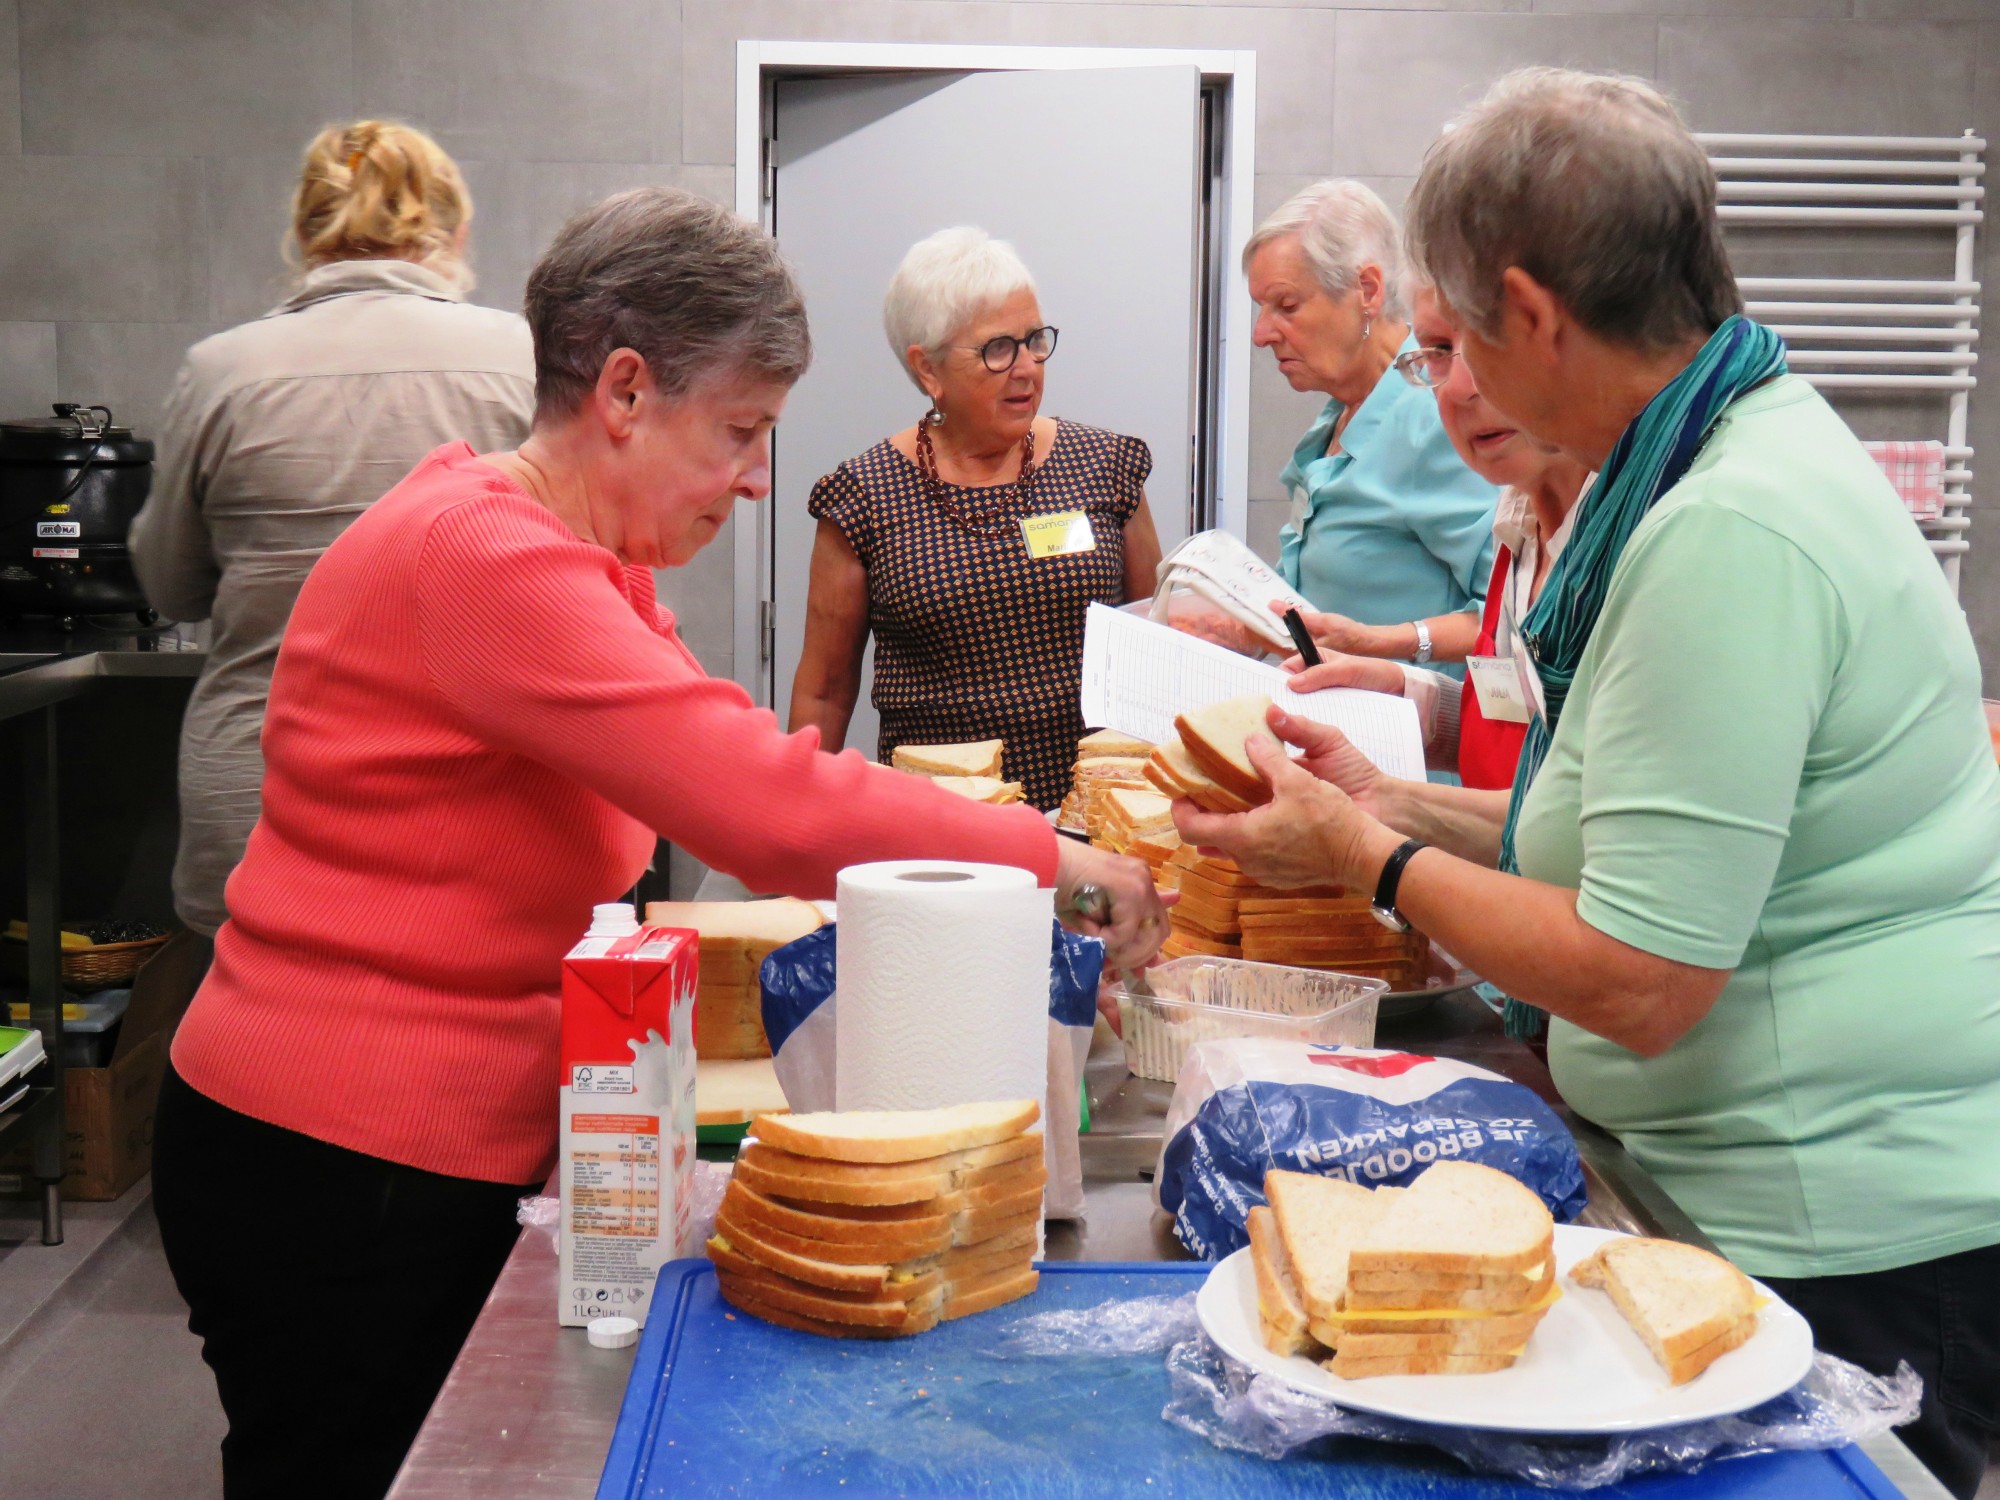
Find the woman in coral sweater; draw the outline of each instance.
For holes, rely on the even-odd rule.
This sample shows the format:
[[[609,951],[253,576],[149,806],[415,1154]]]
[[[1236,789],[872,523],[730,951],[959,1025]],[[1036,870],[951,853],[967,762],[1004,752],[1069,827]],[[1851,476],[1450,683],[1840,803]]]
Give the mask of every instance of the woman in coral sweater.
[[[851,755],[824,755],[812,730],[788,737],[734,685],[707,678],[655,602],[650,568],[683,564],[716,535],[736,499],[768,493],[770,428],[810,355],[802,302],[769,237],[723,211],[672,189],[645,189],[612,199],[571,221],[531,275],[526,302],[536,353],[537,424],[518,451],[479,456],[463,442],[436,450],[332,545],[303,588],[277,665],[267,719],[263,816],[231,881],[213,969],[180,1029],[159,1107],[154,1193],[165,1246],[231,1424],[222,1449],[227,1496],[377,1496],[385,1491],[513,1242],[515,1198],[540,1186],[554,1162],[559,959],[598,903],[631,887],[662,835],[755,888],[826,897],[844,864],[944,856],[1023,866],[1066,890],[1092,882],[1111,896],[1106,938],[1114,963],[1144,962],[1166,929],[1145,867],[1060,840],[1032,809],[983,807]]]

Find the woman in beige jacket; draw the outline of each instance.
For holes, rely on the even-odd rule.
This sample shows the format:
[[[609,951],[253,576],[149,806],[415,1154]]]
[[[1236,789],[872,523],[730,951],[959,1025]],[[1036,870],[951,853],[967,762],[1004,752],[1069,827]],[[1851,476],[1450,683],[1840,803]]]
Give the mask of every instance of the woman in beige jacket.
[[[526,435],[534,408],[530,333],[518,315],[470,305],[464,255],[472,205],[455,163],[426,135],[407,126],[366,121],[322,132],[309,147],[294,205],[292,234],[305,271],[297,292],[269,314],[192,347],[163,413],[156,487],[130,532],[134,565],[152,607],[169,620],[213,622],[209,658],[186,711],[180,755],[181,831],[173,882],[177,913],[190,929],[211,937],[226,917],[224,886],[259,815],[263,765],[259,741],[273,666],[295,598],[312,565],[351,521],[442,443],[463,439],[479,451],[511,449]]]

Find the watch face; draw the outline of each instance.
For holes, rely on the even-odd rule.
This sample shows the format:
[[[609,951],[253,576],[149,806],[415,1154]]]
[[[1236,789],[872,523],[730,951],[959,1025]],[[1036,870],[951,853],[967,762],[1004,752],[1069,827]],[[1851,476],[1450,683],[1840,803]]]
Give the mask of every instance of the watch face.
[[[1371,906],[1370,910],[1377,920],[1390,930],[1399,933],[1407,933],[1410,929],[1410,923],[1396,910],[1379,906]]]

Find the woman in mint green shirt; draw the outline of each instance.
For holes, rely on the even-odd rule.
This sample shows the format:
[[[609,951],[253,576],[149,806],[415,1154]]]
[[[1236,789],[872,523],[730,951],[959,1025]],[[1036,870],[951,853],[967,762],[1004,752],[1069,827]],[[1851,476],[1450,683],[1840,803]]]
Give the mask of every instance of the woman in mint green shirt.
[[[1496,489],[1462,463],[1443,428],[1434,399],[1391,372],[1397,354],[1415,348],[1396,288],[1399,260],[1395,220],[1373,191],[1354,181],[1331,181],[1304,189],[1271,215],[1246,244],[1242,263],[1258,313],[1252,342],[1270,350],[1293,389],[1326,393],[1328,404],[1300,441],[1280,479],[1292,502],[1291,519],[1281,533],[1279,572],[1320,610],[1308,622],[1329,649],[1428,662],[1434,621],[1469,611],[1473,634],[1490,573]]]
[[[1901,1436],[1955,1495],[1974,1495],[2000,1411],[2000,778],[1979,700],[1980,670],[1964,618],[1918,532],[1851,432],[1808,385],[1787,373],[1777,336],[1744,319],[1716,220],[1713,170],[1670,106],[1643,83],[1536,69],[1504,80],[1430,151],[1408,208],[1414,253],[1461,328],[1453,349],[1495,407],[1600,472],[1518,641],[1542,703],[1511,795],[1381,778],[1337,733],[1273,715],[1273,728],[1307,752],[1302,768],[1252,745],[1275,794],[1269,807],[1227,819],[1177,807],[1184,838],[1224,849],[1264,882],[1372,888],[1385,919],[1417,925],[1505,991],[1552,1014],[1550,1068],[1571,1106],[1614,1132],[1724,1252],[1807,1314],[1821,1348],[1883,1373],[1907,1359],[1926,1382],[1922,1416]]]

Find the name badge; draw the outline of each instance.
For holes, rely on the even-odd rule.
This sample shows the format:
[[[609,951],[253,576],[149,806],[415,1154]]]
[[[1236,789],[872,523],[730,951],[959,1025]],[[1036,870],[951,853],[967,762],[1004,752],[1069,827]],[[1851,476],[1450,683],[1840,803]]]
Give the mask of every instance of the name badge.
[[[1518,696],[1531,716],[1518,722],[1546,721],[1546,700],[1540,676],[1525,638],[1516,621],[1509,599],[1502,599],[1500,642],[1505,662],[1513,677]],[[1480,698],[1482,713],[1487,712],[1483,693]],[[1477,678],[1474,693],[1480,693]]]
[[[1035,559],[1086,553],[1095,550],[1095,536],[1088,515],[1081,510],[1020,518],[1019,522],[1029,555]]]
[[[1487,721],[1526,724],[1532,721],[1532,712],[1517,675],[1514,658],[1475,655],[1468,657],[1466,663],[1481,714]]]

